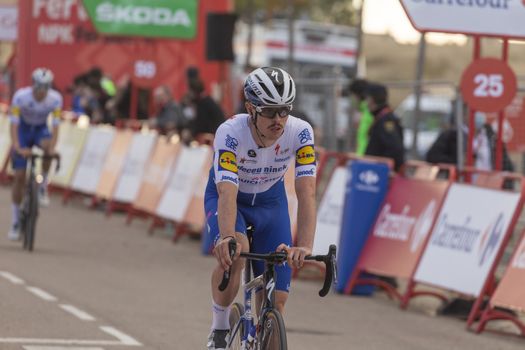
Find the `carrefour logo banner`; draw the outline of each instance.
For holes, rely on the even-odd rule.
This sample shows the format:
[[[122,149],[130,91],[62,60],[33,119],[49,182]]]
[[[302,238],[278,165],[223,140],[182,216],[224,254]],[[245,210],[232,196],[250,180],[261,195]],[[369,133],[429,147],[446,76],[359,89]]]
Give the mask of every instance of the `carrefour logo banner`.
[[[412,23],[416,29],[420,31],[474,34],[493,36],[521,38],[525,37],[525,2],[521,0],[400,0]]]
[[[196,25],[198,0],[84,0],[83,3],[95,27],[100,33],[118,35],[151,37],[180,38],[188,39],[196,36]]]
[[[477,187],[461,184],[453,184],[450,188],[416,272],[414,280],[473,296],[479,295],[490,270],[494,262],[518,205],[520,194]]]

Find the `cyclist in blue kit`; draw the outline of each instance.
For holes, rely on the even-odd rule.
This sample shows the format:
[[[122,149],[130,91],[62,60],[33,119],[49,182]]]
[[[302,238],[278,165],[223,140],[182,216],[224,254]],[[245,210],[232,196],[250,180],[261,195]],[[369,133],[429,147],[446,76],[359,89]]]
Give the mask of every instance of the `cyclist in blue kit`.
[[[53,74],[49,69],[39,68],[32,73],[32,86],[24,87],[17,90],[13,97],[10,111],[12,150],[11,156],[13,168],[15,173],[12,191],[12,223],[8,235],[8,239],[17,241],[20,237],[19,217],[26,176],[27,158],[31,155],[33,146],[37,146],[43,149],[45,155],[53,155],[58,135],[58,128],[63,101],[61,94],[55,90],[51,88],[53,81]],[[43,160],[43,181],[40,188],[39,200],[42,205],[49,205],[49,198],[47,192],[48,174],[51,160]],[[48,118],[51,113],[53,117],[51,133],[48,127]]]
[[[250,73],[244,84],[247,114],[239,114],[223,123],[216,132],[214,144],[214,160],[205,194],[205,207],[209,234],[215,238],[214,254],[219,264],[212,273],[213,320],[207,346],[211,350],[225,349],[228,337],[230,306],[238,293],[243,260],[238,258],[241,251],[245,252],[266,253],[285,250],[288,255],[288,263],[276,268],[276,307],[282,313],[289,294],[291,276],[291,266],[302,267],[305,256],[312,254],[316,220],[315,191],[316,162],[312,127],[305,121],[290,115],[296,91],[292,77],[281,68],[263,67]],[[284,174],[292,165],[295,161],[295,187],[298,201],[297,238],[296,246],[292,246],[291,228],[284,182]],[[231,268],[231,281],[224,293],[218,290],[224,271]],[[231,260],[227,243],[233,238],[237,241],[236,255]],[[246,234],[246,228],[249,223],[255,227],[250,248]],[[259,275],[265,270],[262,262],[254,262],[254,274]]]

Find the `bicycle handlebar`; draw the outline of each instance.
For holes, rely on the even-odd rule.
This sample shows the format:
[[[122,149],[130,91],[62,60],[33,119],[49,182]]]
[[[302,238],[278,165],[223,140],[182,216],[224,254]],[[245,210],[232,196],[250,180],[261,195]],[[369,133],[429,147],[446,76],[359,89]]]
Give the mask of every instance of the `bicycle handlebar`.
[[[54,160],[58,161],[56,163],[55,171],[58,172],[60,169],[61,159],[60,154],[56,153],[47,155],[42,155],[33,153],[30,157],[32,162],[34,162],[35,159],[50,160],[56,159]]]
[[[336,255],[337,250],[336,245],[330,245],[328,253],[325,255],[312,255],[305,257],[305,260],[311,260],[325,263],[326,268],[324,284],[322,288],[319,292],[319,296],[323,297],[327,295],[331,287],[332,283],[336,283],[337,276]],[[264,260],[273,263],[282,263],[286,261],[287,257],[287,252],[274,252],[266,254],[248,253],[241,253],[240,256],[244,258],[255,260]],[[224,272],[223,278],[219,286],[219,290],[222,292],[227,288],[230,279],[231,269]],[[236,244],[236,239],[232,239],[228,242],[229,246],[230,257],[235,256]]]

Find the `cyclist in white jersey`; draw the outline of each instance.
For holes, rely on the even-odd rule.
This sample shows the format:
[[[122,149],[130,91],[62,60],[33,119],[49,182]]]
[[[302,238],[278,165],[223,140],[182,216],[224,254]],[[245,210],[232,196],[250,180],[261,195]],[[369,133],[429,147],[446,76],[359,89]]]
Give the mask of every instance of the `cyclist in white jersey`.
[[[213,320],[207,347],[212,350],[225,349],[229,327],[229,309],[238,291],[243,261],[238,258],[240,251],[249,251],[246,228],[248,223],[255,227],[251,250],[257,253],[265,253],[285,250],[288,254],[288,264],[276,267],[276,307],[282,314],[288,295],[291,276],[291,266],[301,267],[306,256],[311,254],[316,223],[315,190],[316,165],[312,127],[305,121],[290,115],[295,97],[295,85],[290,75],[280,68],[264,67],[254,70],[247,78],[244,86],[247,114],[239,114],[223,123],[216,132],[214,143],[214,159],[205,196],[205,207],[209,234],[215,238],[214,254],[218,262],[212,276]],[[291,228],[284,182],[284,173],[295,164],[295,186],[298,202],[297,233],[296,246],[292,246]],[[231,267],[231,281],[224,293],[218,290],[224,271]],[[228,244],[234,237],[239,244],[234,259],[229,257]],[[255,275],[261,274],[264,268],[263,262],[255,262],[253,267]]]
[[[53,80],[53,74],[49,69],[39,68],[32,73],[33,86],[18,88],[13,97],[10,111],[12,150],[11,156],[13,168],[15,173],[12,191],[12,223],[8,235],[9,240],[18,240],[20,236],[19,231],[19,214],[23,193],[26,174],[27,157],[31,155],[31,147],[36,146],[41,147],[46,155],[53,155],[58,135],[58,128],[63,101],[61,94],[51,88]],[[50,204],[47,192],[48,174],[50,166],[50,160],[43,160],[43,182],[40,189],[39,201],[44,205]],[[46,123],[51,112],[53,117],[51,133]]]

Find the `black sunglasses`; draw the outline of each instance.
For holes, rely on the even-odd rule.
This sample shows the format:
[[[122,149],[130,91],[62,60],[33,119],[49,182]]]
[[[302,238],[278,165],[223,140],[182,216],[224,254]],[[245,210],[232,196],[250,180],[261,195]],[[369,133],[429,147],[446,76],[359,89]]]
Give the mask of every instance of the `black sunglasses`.
[[[285,118],[285,117],[289,116],[292,109],[292,105],[286,105],[284,106],[269,107],[254,106],[257,113],[263,117],[266,118],[272,119],[274,118],[276,114],[281,118]]]

